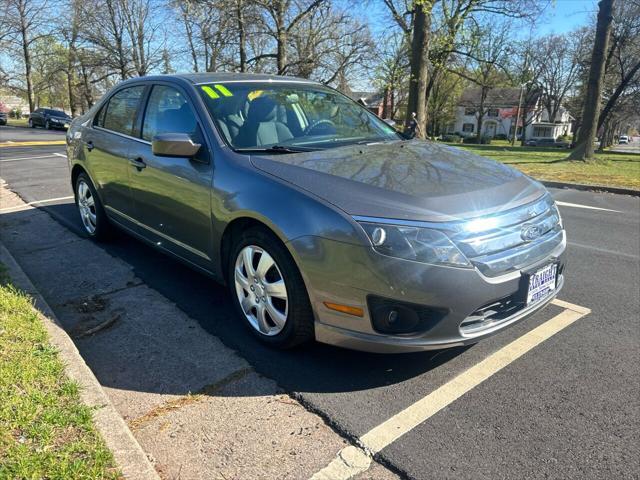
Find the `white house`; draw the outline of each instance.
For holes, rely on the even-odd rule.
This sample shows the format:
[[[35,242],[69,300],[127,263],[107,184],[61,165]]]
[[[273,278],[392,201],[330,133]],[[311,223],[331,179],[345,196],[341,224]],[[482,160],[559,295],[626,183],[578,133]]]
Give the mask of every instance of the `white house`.
[[[484,111],[481,135],[491,137],[504,135],[508,138],[512,138],[520,97],[520,88],[493,88],[488,91],[484,103]],[[564,107],[560,107],[556,115],[555,122],[551,122],[549,113],[542,103],[542,97],[534,94],[534,100],[527,104],[527,123],[525,134],[525,139],[554,138],[563,135],[571,135],[573,118]],[[456,108],[456,120],[448,126],[448,133],[456,133],[462,136],[478,136],[478,125],[481,89],[465,89]],[[522,133],[522,109],[521,111],[517,130],[518,138]]]

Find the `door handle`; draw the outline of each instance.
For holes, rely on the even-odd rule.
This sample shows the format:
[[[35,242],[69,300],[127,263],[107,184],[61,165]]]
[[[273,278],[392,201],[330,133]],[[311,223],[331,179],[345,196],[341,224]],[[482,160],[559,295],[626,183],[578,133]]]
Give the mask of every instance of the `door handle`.
[[[94,147],[94,145],[92,141],[89,141],[85,142],[86,147],[88,151],[92,151]]]
[[[138,171],[140,171],[145,168],[146,168],[146,165],[144,161],[139,157],[135,157],[137,158],[131,158],[129,159],[129,163],[135,167]]]

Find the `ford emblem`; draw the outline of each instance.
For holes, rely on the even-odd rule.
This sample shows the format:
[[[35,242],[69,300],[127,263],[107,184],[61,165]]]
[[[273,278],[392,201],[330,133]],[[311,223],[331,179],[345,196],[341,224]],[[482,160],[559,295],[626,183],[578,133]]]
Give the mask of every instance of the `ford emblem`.
[[[523,241],[529,242],[534,240],[540,237],[542,233],[541,228],[537,225],[524,225],[521,230],[521,237]]]

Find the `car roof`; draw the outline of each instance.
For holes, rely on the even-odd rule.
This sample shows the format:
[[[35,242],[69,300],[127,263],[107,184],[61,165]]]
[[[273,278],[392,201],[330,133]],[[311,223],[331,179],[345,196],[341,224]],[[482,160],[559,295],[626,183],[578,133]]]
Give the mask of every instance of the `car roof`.
[[[319,84],[319,83],[308,79],[290,76],[284,76],[264,74],[232,73],[230,72],[208,72],[204,73],[185,73],[179,74],[161,75],[145,78],[151,80],[156,80],[173,78],[182,79],[194,84],[202,84],[218,82],[276,82],[299,83]],[[139,77],[137,80],[141,80]]]

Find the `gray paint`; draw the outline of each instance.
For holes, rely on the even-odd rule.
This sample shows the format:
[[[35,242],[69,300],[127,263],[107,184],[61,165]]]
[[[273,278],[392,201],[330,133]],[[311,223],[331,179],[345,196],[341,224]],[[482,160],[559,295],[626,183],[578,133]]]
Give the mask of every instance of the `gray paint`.
[[[220,74],[197,74],[177,76],[148,77],[124,82],[116,89],[137,84],[170,84],[180,89],[189,99],[205,137],[208,159],[154,157],[149,142],[93,128],[91,121],[100,105],[73,122],[68,135],[69,166],[86,170],[93,181],[111,219],[131,233],[225,282],[221,244],[227,226],[236,219],[250,218],[265,224],[284,242],[301,271],[315,312],[317,340],[372,351],[395,351],[425,349],[476,341],[498,330],[487,331],[472,338],[464,338],[458,327],[461,321],[478,307],[516,292],[521,272],[516,270],[498,278],[486,278],[475,269],[434,266],[384,256],[375,252],[353,215],[430,222],[458,221],[520,207],[542,197],[546,191],[543,186],[512,168],[456,148],[420,141],[400,141],[381,144],[357,145],[319,151],[282,155],[248,155],[236,153],[223,141],[195,88],[198,83],[242,81],[269,82],[303,82],[307,80],[258,75]],[[367,313],[367,295],[374,293],[389,298],[445,308],[450,312],[435,328],[414,338],[380,335],[373,330]],[[323,300],[363,307],[366,313],[363,319],[327,310]],[[566,241],[534,262],[541,265],[553,258],[561,262]],[[100,144],[89,153],[85,147],[87,138]],[[141,158],[147,166],[141,170],[128,160]],[[521,319],[515,316],[501,327]],[[110,158],[98,152],[109,151]]]

